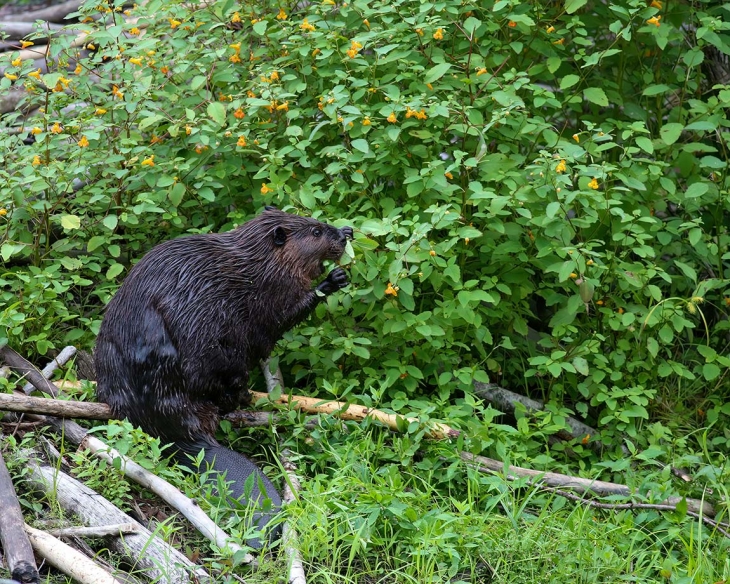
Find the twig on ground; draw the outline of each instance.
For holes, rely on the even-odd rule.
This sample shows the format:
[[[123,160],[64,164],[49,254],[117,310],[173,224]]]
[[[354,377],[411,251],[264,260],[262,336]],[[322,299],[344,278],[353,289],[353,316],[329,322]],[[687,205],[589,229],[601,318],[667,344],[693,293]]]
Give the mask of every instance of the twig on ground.
[[[666,504],[658,504],[631,502],[627,503],[606,503],[584,498],[572,493],[558,489],[553,489],[553,492],[563,497],[595,508],[615,510],[622,510],[645,509],[676,512],[677,508],[676,505]],[[685,513],[689,516],[698,519],[714,528],[726,537],[730,539],[730,533],[725,529],[730,529],[730,525],[721,524],[700,513],[697,513],[688,509]]]
[[[499,473],[505,472],[506,479],[514,480],[520,478],[534,479],[534,483],[541,483],[549,487],[568,488],[573,489],[578,492],[587,493],[591,492],[597,495],[618,495],[629,497],[633,494],[630,489],[625,485],[590,479],[586,479],[558,473],[532,470],[511,465],[506,468],[503,462],[485,457],[464,452],[460,452],[460,458],[478,470]],[[713,506],[705,501],[686,498],[688,508],[696,513],[701,513],[713,518],[716,514]],[[670,497],[663,503],[676,507],[683,499],[678,497]]]
[[[101,526],[79,526],[44,530],[54,537],[94,537],[117,536],[123,534],[140,533],[141,526],[138,523],[129,522],[125,523]]]
[[[12,578],[24,584],[39,583],[39,576],[31,544],[24,531],[24,522],[20,505],[18,501],[12,481],[1,452],[0,453],[0,542],[4,551],[6,562]]]

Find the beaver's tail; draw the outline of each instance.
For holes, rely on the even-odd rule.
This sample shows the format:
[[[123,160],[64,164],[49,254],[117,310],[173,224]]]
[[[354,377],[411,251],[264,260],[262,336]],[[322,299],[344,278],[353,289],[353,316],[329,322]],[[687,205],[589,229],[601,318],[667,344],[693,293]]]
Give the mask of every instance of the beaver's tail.
[[[178,452],[173,456],[178,462],[198,472],[209,470],[216,471],[210,475],[212,480],[217,480],[216,473],[224,474],[231,497],[244,505],[254,505],[258,508],[251,516],[251,525],[255,525],[260,530],[264,530],[281,508],[281,497],[272,483],[252,461],[243,455],[222,446],[208,437],[204,440],[174,442]],[[274,541],[280,536],[280,526],[276,525],[268,531],[268,541]],[[257,549],[263,548],[263,542],[257,538],[245,541],[248,546]],[[201,450],[205,450],[201,467],[196,468],[193,459],[197,459]]]

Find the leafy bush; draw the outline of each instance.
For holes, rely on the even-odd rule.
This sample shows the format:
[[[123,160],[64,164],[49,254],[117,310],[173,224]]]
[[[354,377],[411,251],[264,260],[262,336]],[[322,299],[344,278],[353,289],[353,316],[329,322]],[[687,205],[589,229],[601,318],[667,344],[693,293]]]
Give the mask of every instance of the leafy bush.
[[[600,429],[599,438],[617,453],[607,471],[623,472],[623,443],[640,459],[664,461],[702,451],[704,464],[724,466],[728,444],[728,232],[727,113],[730,91],[718,71],[730,50],[726,12],[715,2],[675,3],[655,1],[495,3],[371,1],[298,3],[220,1],[210,4],[153,1],[133,8],[87,2],[79,11],[89,35],[81,47],[69,35],[53,39],[51,72],[37,75],[31,61],[10,64],[0,88],[26,87],[26,107],[41,107],[36,116],[5,115],[0,123],[14,131],[0,134],[3,274],[0,338],[43,356],[67,341],[91,348],[104,306],[134,261],[156,243],[179,235],[230,229],[270,204],[356,227],[350,287],[318,308],[316,318],[288,334],[278,349],[289,386],[326,396],[348,397],[403,413],[446,418],[469,431],[468,449],[545,464],[595,456],[581,443],[545,446],[572,411]],[[473,381],[491,382],[556,403],[545,415],[521,420],[515,432],[496,425],[470,395]],[[408,464],[420,441],[415,436],[399,458]]]

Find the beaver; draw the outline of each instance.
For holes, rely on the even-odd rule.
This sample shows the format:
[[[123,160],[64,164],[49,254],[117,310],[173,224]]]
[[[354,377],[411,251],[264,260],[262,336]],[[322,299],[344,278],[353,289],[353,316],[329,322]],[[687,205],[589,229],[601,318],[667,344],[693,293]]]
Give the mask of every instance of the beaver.
[[[148,433],[174,445],[174,459],[188,463],[204,449],[204,462],[215,471],[226,474],[233,498],[240,499],[247,489],[256,508],[252,521],[262,529],[279,509],[281,497],[271,482],[247,457],[221,446],[214,437],[220,416],[251,402],[247,386],[250,368],[266,358],[284,333],[306,318],[323,298],[348,285],[347,273],[337,266],[316,286],[312,283],[324,274],[323,260],[339,260],[353,231],[350,227],[339,228],[269,207],[263,212],[230,232],[186,236],[159,244],[147,253],[132,269],[106,309],[98,335],[94,355],[98,399],[108,404],[116,417],[125,418]],[[263,547],[259,538],[246,542],[253,548]]]

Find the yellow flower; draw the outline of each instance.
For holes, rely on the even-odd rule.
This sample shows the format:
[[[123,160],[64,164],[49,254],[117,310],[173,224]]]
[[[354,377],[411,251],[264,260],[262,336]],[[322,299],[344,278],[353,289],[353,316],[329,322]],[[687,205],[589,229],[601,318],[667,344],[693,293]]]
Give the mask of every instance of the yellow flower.
[[[287,19],[287,15],[283,8],[280,8],[278,15],[277,14],[276,19],[282,20],[286,20]]]
[[[245,138],[242,134],[238,139],[237,142],[237,146],[241,147],[245,147],[247,143],[246,142]]]
[[[416,28],[415,31],[419,36],[423,36],[424,34],[424,32],[422,28]]]
[[[140,34],[140,30],[138,27],[134,27],[130,29],[129,32],[132,35],[138,35]]]
[[[4,73],[4,77],[12,81],[14,81],[18,79],[18,76],[13,74],[7,73],[8,72]]]
[[[391,282],[388,282],[388,285],[384,293],[386,295],[390,295],[396,297],[398,296],[398,293],[399,287],[395,286],[393,286]]]
[[[261,194],[265,195],[271,192],[273,192],[274,189],[269,188],[264,182],[260,190]]]
[[[113,85],[112,91],[112,95],[121,99],[122,98],[123,98],[124,93],[120,91],[117,85]]]
[[[34,43],[30,41],[22,41],[21,44],[21,48],[24,49],[34,45]]]
[[[169,72],[169,68],[166,66],[164,66],[160,68],[160,72],[164,75],[167,75]]]
[[[553,42],[554,45],[564,45],[565,40],[566,39],[562,38],[558,40]]]
[[[318,48],[315,48],[312,52],[311,56],[314,57],[322,51]]]
[[[652,17],[646,21],[648,25],[649,24],[655,25],[657,27],[661,26],[660,25],[661,14],[656,16]]]
[[[29,132],[33,135],[36,135],[42,133],[42,129],[39,127],[35,127]]]
[[[397,117],[395,113],[396,112],[390,112],[392,113],[388,116],[387,121],[391,123],[397,123]]]
[[[555,31],[555,27],[553,26],[549,26],[546,30],[547,33],[550,34],[554,32]]]
[[[35,166],[39,166],[41,164],[41,160],[39,156],[37,155],[35,155],[32,161],[32,164],[35,168]]]
[[[39,67],[37,70],[32,72],[28,73],[28,76],[34,78],[38,80],[40,80],[41,70]]]
[[[185,129],[186,135],[190,135],[192,131],[192,128],[188,125],[186,125]]]
[[[276,110],[279,111],[288,111],[288,101],[276,106]]]
[[[443,38],[443,29],[441,28],[437,28],[436,32],[433,34],[433,38],[437,40],[442,40]]]
[[[236,53],[229,58],[229,60],[230,62],[235,63],[240,63],[241,61],[241,60],[240,56]]]
[[[177,28],[181,23],[182,25],[181,21],[171,18],[169,18],[170,27],[173,29]]]
[[[7,215],[7,209],[3,208],[0,208],[0,216],[4,216]]]
[[[231,22],[234,23],[239,23],[241,22],[241,18],[239,12],[235,12],[231,18]]]
[[[302,23],[299,27],[303,30],[305,31],[312,32],[316,30],[315,26],[309,23],[307,18],[305,18]]]
[[[150,155],[149,157],[144,159],[141,163],[141,166],[154,166],[154,155]]]
[[[595,178],[593,178],[588,184],[587,186],[590,188],[595,190],[599,188],[599,184]]]
[[[279,75],[277,71],[273,71],[270,77],[270,81],[278,80],[279,79]]]
[[[81,74],[83,69],[82,68],[80,64],[77,64],[74,70],[74,74],[78,75]]]
[[[487,73],[487,69],[485,68],[479,68],[476,75],[479,76]]]
[[[363,21],[363,25],[364,24],[369,28],[370,28],[370,24],[368,19],[364,19]]]
[[[97,115],[102,115],[108,112],[107,111],[107,110],[103,108],[96,108],[95,113]]]
[[[84,148],[89,146],[89,142],[87,138],[84,136],[82,136],[78,143],[78,145],[80,148]]]
[[[50,131],[51,133],[58,134],[62,132],[63,130],[61,125],[57,122],[55,122],[51,128]]]
[[[22,63],[22,59],[19,57],[11,61],[11,65],[15,67],[17,67],[21,65]]]
[[[555,169],[557,173],[561,173],[565,172],[566,168],[567,168],[565,160],[560,160],[560,161]]]
[[[658,0],[652,0],[650,7],[656,8],[660,10],[662,9],[662,5],[660,1]]]
[[[579,140],[579,136],[577,133],[575,135],[574,133],[572,137],[578,144]]]
[[[140,66],[142,65],[142,59],[140,58],[130,58],[129,61],[134,64]]]
[[[470,241],[470,238],[469,237],[465,237],[464,239],[465,241],[465,245],[468,245]]]
[[[247,97],[250,98],[255,98],[256,96],[255,92],[251,91],[253,90],[248,90],[247,93]]]
[[[426,85],[429,90],[433,90],[433,87],[431,83],[427,83]]]
[[[365,126],[370,126],[371,124],[371,122],[369,118],[367,117],[363,119],[362,125]]]

